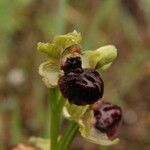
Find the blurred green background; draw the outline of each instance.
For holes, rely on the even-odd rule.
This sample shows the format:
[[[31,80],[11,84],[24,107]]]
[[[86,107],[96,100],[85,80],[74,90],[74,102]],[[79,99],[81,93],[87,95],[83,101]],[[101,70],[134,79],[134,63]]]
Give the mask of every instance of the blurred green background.
[[[49,118],[48,94],[47,90],[38,74],[38,67],[41,62],[45,60],[43,55],[36,51],[36,44],[40,41],[50,41],[54,35],[62,34],[76,30],[82,33],[83,39],[82,44],[84,49],[93,49],[108,44],[114,44],[118,49],[118,57],[110,68],[106,71],[102,73],[105,84],[105,99],[122,106],[124,115],[123,124],[119,134],[121,140],[119,144],[106,148],[101,146],[101,150],[150,150],[150,0],[62,0],[0,0],[0,150],[5,150],[10,145],[17,143],[26,141],[31,136],[35,136],[48,137],[49,123],[48,116]],[[99,147],[86,141],[78,135],[75,139],[70,149],[73,150],[99,150]]]

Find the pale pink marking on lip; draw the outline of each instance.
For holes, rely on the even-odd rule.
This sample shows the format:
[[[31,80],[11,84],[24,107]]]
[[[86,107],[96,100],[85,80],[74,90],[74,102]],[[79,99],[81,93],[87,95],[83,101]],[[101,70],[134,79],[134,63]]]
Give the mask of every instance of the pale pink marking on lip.
[[[96,120],[95,127],[102,132],[108,133],[106,134],[110,137],[113,137],[115,135],[119,128],[122,116],[122,112],[120,107],[116,105],[113,105],[109,103],[105,102],[101,103],[94,111],[93,109],[94,113],[94,116]]]

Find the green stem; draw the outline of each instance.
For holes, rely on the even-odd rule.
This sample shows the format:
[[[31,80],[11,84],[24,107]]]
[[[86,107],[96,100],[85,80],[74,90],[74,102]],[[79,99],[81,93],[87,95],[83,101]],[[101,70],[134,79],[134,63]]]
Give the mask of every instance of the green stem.
[[[57,150],[58,143],[59,129],[60,125],[61,115],[62,108],[64,104],[64,99],[61,97],[60,99],[58,89],[51,89],[49,90],[50,104],[50,116],[51,114],[50,119],[50,137],[51,143],[50,141],[51,148],[49,149],[53,150]]]
[[[50,142],[51,148],[49,149],[54,150],[55,150],[57,145],[58,129],[58,119],[55,115],[55,109],[58,99],[57,89],[54,88],[49,90],[50,104]]]
[[[50,104],[50,121],[50,150],[68,150],[68,149],[74,138],[78,130],[78,126],[75,122],[71,122],[69,126],[66,130],[60,142],[58,141],[59,131],[60,124],[62,111],[63,106],[65,101],[63,97],[59,97],[58,89],[54,89],[54,88],[49,90]]]
[[[78,130],[78,126],[75,122],[71,122],[69,126],[66,130],[65,133],[62,138],[59,145],[58,150],[68,150],[70,145],[72,142]]]
[[[55,106],[53,105],[56,105],[54,100],[57,100],[55,99],[56,95],[56,91],[55,90],[57,89],[51,89],[49,90],[50,104],[50,146],[51,144],[50,149],[54,149],[55,147],[56,144],[57,146],[57,141],[56,128],[55,127],[56,121],[54,117],[54,108]]]

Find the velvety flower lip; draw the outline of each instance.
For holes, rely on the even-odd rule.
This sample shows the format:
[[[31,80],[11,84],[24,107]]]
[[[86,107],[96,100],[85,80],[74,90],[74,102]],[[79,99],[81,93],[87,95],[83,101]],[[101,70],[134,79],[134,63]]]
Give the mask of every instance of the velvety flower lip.
[[[80,57],[74,57],[70,58],[67,58],[66,62],[61,68],[63,69],[64,73],[65,74],[61,76],[58,81],[58,85],[63,96],[67,98],[71,104],[72,103],[73,103],[77,105],[83,105],[92,104],[98,100],[98,99],[102,98],[104,89],[104,85],[99,73],[93,69],[83,69],[81,65],[82,64],[81,59]]]
[[[110,136],[110,138],[115,136],[120,126],[120,125],[122,118],[122,111],[120,107],[107,102],[103,102],[97,106],[93,111],[95,119],[95,127],[103,133],[106,133],[109,138]]]
[[[74,73],[72,72],[66,75],[61,76],[59,79],[58,84],[62,94],[64,97],[68,98],[69,102],[78,105],[83,105],[92,104],[98,100],[98,99],[102,98],[103,94],[103,82],[98,73],[95,71],[88,69],[83,69],[85,70],[78,73]]]

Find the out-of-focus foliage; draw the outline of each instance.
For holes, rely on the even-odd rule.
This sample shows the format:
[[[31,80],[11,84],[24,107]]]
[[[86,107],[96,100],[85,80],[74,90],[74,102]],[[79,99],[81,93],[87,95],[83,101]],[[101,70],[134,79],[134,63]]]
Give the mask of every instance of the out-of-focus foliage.
[[[81,32],[83,37],[82,48],[87,49],[95,48],[110,44],[117,46],[118,51],[118,55],[117,59],[112,66],[107,72],[101,73],[106,82],[105,87],[106,94],[104,99],[113,101],[122,105],[124,112],[123,126],[119,135],[121,140],[119,144],[108,149],[112,149],[125,150],[128,145],[128,150],[138,149],[146,150],[150,149],[149,135],[150,121],[150,104],[149,100],[150,78],[150,41],[150,0],[85,0],[81,1],[75,0],[17,0],[13,1],[7,0],[1,0],[0,3],[0,150],[5,150],[9,145],[25,141],[32,136],[49,137],[49,123],[48,116],[49,107],[48,105],[47,90],[42,83],[38,74],[38,65],[46,59],[43,55],[42,59],[36,50],[36,46],[39,41],[49,41],[56,35],[70,32],[74,30]],[[71,149],[96,150],[98,147],[81,140],[77,136]]]

